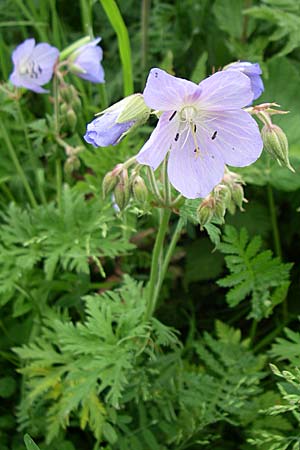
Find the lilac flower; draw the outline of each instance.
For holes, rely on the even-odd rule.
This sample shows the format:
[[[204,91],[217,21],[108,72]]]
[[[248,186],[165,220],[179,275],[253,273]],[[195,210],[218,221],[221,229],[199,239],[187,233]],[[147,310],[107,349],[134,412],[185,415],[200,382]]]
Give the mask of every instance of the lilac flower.
[[[94,83],[104,83],[104,71],[102,66],[100,62],[102,58],[103,53],[101,48],[97,45],[101,39],[100,37],[95,39],[91,42],[83,46],[76,50],[70,58],[71,63],[70,66],[70,70],[79,77],[86,80],[90,81]]]
[[[121,111],[112,111],[104,114],[98,117],[88,124],[86,133],[84,136],[85,141],[95,147],[105,147],[109,145],[115,145],[120,142],[123,136],[122,135],[135,123],[132,121],[121,123],[116,122],[119,115]]]
[[[88,143],[92,144],[96,147],[104,147],[110,145],[115,145],[120,142],[128,130],[135,125],[144,123],[148,118],[151,111],[145,103],[144,100],[143,95],[138,93],[129,96],[116,103],[100,113],[101,115],[87,125],[87,131],[84,138]]]
[[[14,65],[14,69],[10,76],[10,80],[12,84],[18,87],[24,87],[38,93],[47,93],[48,91],[41,87],[43,85],[49,82],[53,74],[54,67],[59,55],[59,50],[46,43],[40,43],[35,46],[35,39],[31,38],[26,40],[15,49],[12,54],[12,58]]]
[[[171,184],[187,198],[206,197],[221,180],[224,173],[225,164],[241,167],[249,165],[256,161],[260,155],[263,147],[262,141],[257,123],[242,107],[249,104],[253,96],[249,78],[240,72],[231,70],[218,72],[204,80],[198,85],[192,82],[174,77],[159,69],[151,69],[144,92],[145,103],[150,107],[163,112],[156,127],[148,140],[137,155],[137,161],[142,164],[149,165],[155,170],[166,156],[169,150],[168,169],[168,174]]]
[[[264,90],[264,86],[261,77],[262,71],[258,63],[252,63],[244,61],[240,61],[229,64],[222,70],[237,70],[243,73],[249,77],[251,84],[251,88],[253,92],[253,100],[257,99],[261,95]]]

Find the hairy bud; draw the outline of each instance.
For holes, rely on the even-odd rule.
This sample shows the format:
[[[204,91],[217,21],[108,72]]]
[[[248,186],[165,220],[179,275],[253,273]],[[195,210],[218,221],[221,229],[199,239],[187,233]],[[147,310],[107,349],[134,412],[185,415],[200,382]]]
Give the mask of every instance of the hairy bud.
[[[73,109],[71,108],[69,108],[66,114],[66,118],[67,122],[70,127],[73,132],[76,126],[77,121],[77,117]]]
[[[243,206],[242,208],[243,203],[245,200],[244,196],[244,192],[243,187],[239,184],[235,183],[232,187],[231,194],[232,199],[236,206],[242,211],[243,211]]]
[[[126,207],[129,201],[130,197],[130,188],[129,184],[128,173],[126,169],[123,169],[120,174],[119,176],[119,180],[116,185],[114,191],[114,193],[115,201],[118,207],[122,210]]]
[[[147,201],[148,195],[148,191],[145,183],[142,177],[138,175],[135,175],[131,181],[131,187],[134,199],[138,202],[142,204],[143,204]]]
[[[295,171],[291,165],[289,160],[288,149],[288,141],[286,136],[282,129],[276,125],[272,124],[268,124],[263,126],[262,133],[261,132],[264,145],[265,150],[273,157],[277,160],[279,164],[284,166],[288,168],[292,171],[295,172]]]
[[[204,226],[210,222],[214,215],[215,202],[213,198],[209,196],[205,199],[203,201],[200,205],[197,210],[197,215],[202,230]]]

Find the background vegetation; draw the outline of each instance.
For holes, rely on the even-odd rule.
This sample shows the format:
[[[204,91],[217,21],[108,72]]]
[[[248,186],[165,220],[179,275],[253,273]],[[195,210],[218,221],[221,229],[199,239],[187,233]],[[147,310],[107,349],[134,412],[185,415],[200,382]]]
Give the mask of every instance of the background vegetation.
[[[293,0],[120,0],[117,5],[112,1],[0,0],[0,77],[3,81],[0,91],[0,201],[1,205],[0,252],[0,398],[0,449],[24,450],[23,436],[27,432],[43,450],[91,450],[238,449],[295,450],[300,448],[300,334],[299,330],[300,174],[300,2]],[[143,319],[146,307],[143,285],[148,278],[157,224],[157,212],[149,206],[143,210],[133,201],[122,215],[116,214],[109,199],[103,200],[101,186],[105,173],[138,151],[152,129],[149,124],[139,128],[116,147],[96,149],[84,143],[82,136],[93,114],[132,92],[142,92],[149,68],[156,66],[197,82],[220,67],[238,59],[261,63],[266,91],[258,102],[275,101],[291,113],[274,121],[283,128],[289,139],[291,163],[296,170],[295,174],[262,156],[255,164],[240,171],[247,184],[245,191],[248,201],[244,212],[226,213],[226,226],[210,228],[210,236],[199,228],[195,214],[195,202],[187,202],[180,212],[184,225],[163,286],[155,316],[146,323]],[[59,142],[51,95],[37,95],[28,91],[18,98],[5,84],[12,70],[11,51],[26,38],[35,37],[38,42],[48,42],[61,50],[84,35],[101,36],[106,85],[93,85],[68,74],[68,80],[76,89],[80,103],[68,98],[65,104],[76,112],[77,122],[72,124],[61,113],[59,126],[64,142],[79,151],[72,160]],[[170,232],[175,230],[179,211],[174,211],[171,218]],[[37,450],[36,444],[27,435],[25,442],[28,450]]]

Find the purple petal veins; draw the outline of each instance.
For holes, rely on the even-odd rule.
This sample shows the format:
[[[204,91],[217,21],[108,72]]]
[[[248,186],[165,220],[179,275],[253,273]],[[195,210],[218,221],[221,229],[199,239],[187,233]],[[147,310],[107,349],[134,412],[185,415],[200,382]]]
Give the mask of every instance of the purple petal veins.
[[[169,151],[168,164],[168,174],[171,184],[187,198],[206,197],[211,191],[222,179],[226,164],[238,166],[246,166],[257,160],[261,153],[263,146],[258,126],[255,121],[242,107],[247,106],[253,100],[253,94],[249,77],[239,71],[233,70],[218,72],[204,80],[198,85],[189,81],[174,77],[159,69],[151,69],[144,92],[145,102],[149,107],[163,111],[157,126],[138,154],[136,159],[139,163],[149,165],[155,170],[163,160]]]
[[[55,64],[59,55],[59,50],[46,43],[40,43],[35,45],[35,39],[27,39],[14,50],[12,54],[12,58],[14,65],[14,69],[10,76],[10,80],[16,87],[24,87],[38,93],[46,93],[48,91],[40,87],[49,82],[52,77]]]

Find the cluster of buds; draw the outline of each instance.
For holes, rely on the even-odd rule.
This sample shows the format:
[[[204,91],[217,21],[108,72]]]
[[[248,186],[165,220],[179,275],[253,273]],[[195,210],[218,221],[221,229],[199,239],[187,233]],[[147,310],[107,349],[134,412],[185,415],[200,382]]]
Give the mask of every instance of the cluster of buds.
[[[113,194],[114,200],[120,211],[125,209],[129,202],[131,197],[140,205],[145,206],[148,198],[148,191],[145,183],[143,179],[136,170],[133,170],[129,176],[126,164],[118,164],[114,169],[106,174],[103,180],[102,188],[104,197],[105,197],[109,194]]]
[[[222,180],[213,190],[201,203],[198,208],[197,213],[201,229],[213,220],[223,223],[227,209],[232,214],[234,214],[237,207],[243,212],[243,203],[248,201],[244,198],[243,182],[242,178],[237,174],[226,169],[226,171]]]
[[[73,85],[63,83],[60,88],[60,114],[64,124],[66,124],[71,131],[74,131],[77,123],[77,116],[76,112],[81,108],[81,102],[78,93],[76,89]]]

